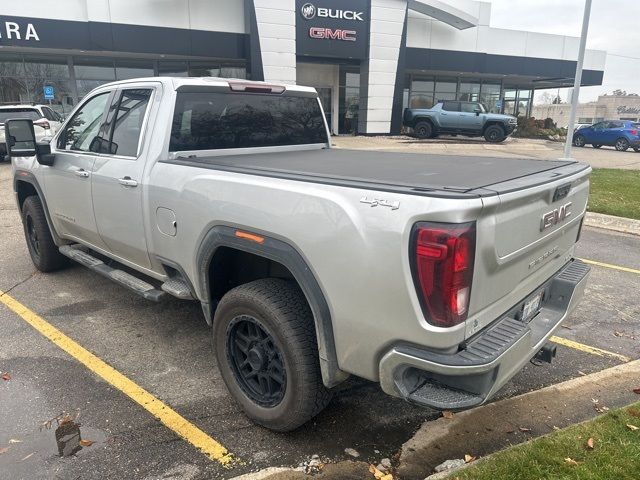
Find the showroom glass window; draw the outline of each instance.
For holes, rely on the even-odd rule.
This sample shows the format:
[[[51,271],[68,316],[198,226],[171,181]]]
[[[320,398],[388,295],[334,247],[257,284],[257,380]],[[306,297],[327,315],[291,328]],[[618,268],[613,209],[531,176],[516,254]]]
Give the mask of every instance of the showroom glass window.
[[[437,79],[435,86],[435,101],[454,100],[456,99],[457,83],[457,79]]]
[[[500,113],[499,109],[497,106],[500,99],[501,85],[498,83],[483,83],[481,87],[480,94],[480,101],[486,108],[488,112],[495,113]]]
[[[411,85],[409,103],[410,108],[431,108],[434,104],[434,90],[435,82],[432,80],[412,80]]]
[[[466,81],[461,82],[458,94],[458,100],[464,101],[475,102],[479,102],[481,86],[479,81]]]

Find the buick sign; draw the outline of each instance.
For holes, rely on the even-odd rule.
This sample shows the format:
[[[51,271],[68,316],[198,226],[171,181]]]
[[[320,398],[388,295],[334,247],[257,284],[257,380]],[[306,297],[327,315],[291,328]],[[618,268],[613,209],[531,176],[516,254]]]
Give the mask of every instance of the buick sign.
[[[321,18],[325,18],[340,19],[358,21],[364,21],[364,12],[360,11],[326,8],[321,7],[317,8],[313,3],[305,3],[301,8],[301,16],[307,20],[310,20],[316,17]]]
[[[301,8],[301,14],[306,20],[310,20],[314,18],[316,15],[316,8],[313,4],[309,3],[305,3]]]

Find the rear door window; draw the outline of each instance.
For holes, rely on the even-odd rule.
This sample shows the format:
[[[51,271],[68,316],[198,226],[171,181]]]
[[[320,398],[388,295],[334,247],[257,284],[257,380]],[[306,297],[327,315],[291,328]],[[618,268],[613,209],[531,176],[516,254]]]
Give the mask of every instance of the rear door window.
[[[442,109],[448,111],[455,112],[459,112],[460,110],[460,102],[448,101],[444,101],[443,104]]]
[[[58,121],[57,117],[53,111],[47,107],[42,107],[41,109],[44,116],[47,120],[54,121]]]
[[[128,89],[121,92],[118,98],[112,105],[107,116],[107,121],[103,130],[98,151],[102,153],[131,157],[136,157],[138,153],[138,148],[142,132],[143,124],[151,95],[153,89]]]
[[[276,146],[327,143],[327,136],[324,120],[317,97],[248,93],[198,92],[178,92],[173,120],[170,144],[170,151],[208,150]]]
[[[39,119],[43,117],[36,109],[32,108],[4,108],[0,110],[0,124],[4,124],[6,120],[13,119],[29,119],[34,121]]]
[[[462,102],[461,105],[461,111],[465,113],[475,113],[477,109],[478,111],[482,111],[482,110],[478,104],[474,103]]]

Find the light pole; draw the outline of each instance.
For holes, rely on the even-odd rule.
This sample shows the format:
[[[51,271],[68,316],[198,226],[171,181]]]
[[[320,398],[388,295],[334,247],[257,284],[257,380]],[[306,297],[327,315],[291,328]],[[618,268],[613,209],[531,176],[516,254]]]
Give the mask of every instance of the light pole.
[[[571,159],[571,152],[574,128],[576,117],[583,66],[589,22],[592,0],[585,0],[585,5],[583,19],[580,42],[576,70],[573,90],[572,95],[569,122],[567,129],[567,136],[564,149],[564,159]]]

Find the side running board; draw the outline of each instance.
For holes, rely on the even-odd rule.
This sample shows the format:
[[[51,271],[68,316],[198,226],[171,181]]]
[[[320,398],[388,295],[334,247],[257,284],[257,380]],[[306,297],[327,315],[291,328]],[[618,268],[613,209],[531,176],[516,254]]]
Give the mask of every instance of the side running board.
[[[159,302],[166,294],[161,290],[157,289],[152,285],[124,271],[109,266],[99,259],[84,251],[85,247],[76,244],[63,246],[59,248],[60,253],[80,264],[113,281],[148,300]]]

